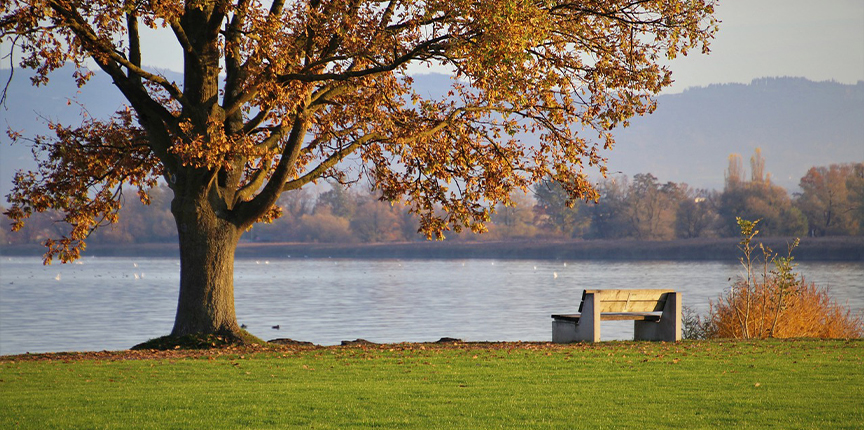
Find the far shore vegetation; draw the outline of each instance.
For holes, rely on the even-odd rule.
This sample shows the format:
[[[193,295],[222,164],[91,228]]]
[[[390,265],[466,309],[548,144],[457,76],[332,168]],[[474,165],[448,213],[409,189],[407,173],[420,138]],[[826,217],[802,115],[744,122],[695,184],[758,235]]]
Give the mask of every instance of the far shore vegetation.
[[[735,217],[760,221],[761,237],[839,238],[864,236],[864,163],[837,164],[809,169],[800,181],[801,192],[791,194],[771,182],[759,150],[750,159],[751,173],[747,179],[741,157],[735,154],[730,157],[723,191],[695,189],[683,183],[662,182],[651,174],[638,174],[632,177],[612,176],[597,184],[601,197],[597,203],[576,201],[569,208],[566,193],[560,184],[550,181],[540,183],[527,193],[512,195],[515,206],[497,206],[485,234],[466,232],[445,234],[449,243],[515,242],[523,243],[575,241],[624,241],[617,248],[645,248],[633,242],[684,241],[702,240],[712,243],[732,243],[738,232]],[[335,245],[352,247],[373,244],[405,244],[426,242],[416,219],[403,205],[380,200],[379,196],[356,185],[351,188],[332,181],[328,190],[316,193],[304,190],[283,195],[278,204],[284,215],[270,224],[258,224],[244,235],[238,255],[242,256],[245,245],[267,254],[267,244],[284,243]],[[149,206],[144,206],[131,194],[121,209],[120,222],[95,231],[86,242],[94,249],[138,247],[157,244],[169,245],[168,255],[177,245],[176,227],[170,209],[170,190],[163,186],[152,189]],[[13,234],[0,229],[0,244],[19,248],[41,244],[66,228],[53,212],[35,213],[21,231]],[[860,259],[854,256],[842,257],[851,245],[840,245],[839,256],[835,243],[820,251],[829,260]],[[724,258],[735,248],[726,244],[727,253],[718,257],[705,256],[701,259]],[[813,259],[807,249],[810,244],[804,243],[802,259]],[[427,255],[422,251],[415,251],[417,258]],[[318,254],[313,247],[305,253]]]

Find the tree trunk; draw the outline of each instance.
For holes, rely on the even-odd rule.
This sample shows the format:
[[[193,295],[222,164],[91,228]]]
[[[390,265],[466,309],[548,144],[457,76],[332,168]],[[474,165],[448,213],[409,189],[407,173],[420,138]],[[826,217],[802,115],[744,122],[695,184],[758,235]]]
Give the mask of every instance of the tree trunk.
[[[179,299],[172,336],[180,336],[192,334],[217,334],[235,337],[241,332],[236,320],[233,284],[233,271],[235,251],[241,232],[234,224],[218,217],[204,197],[178,203],[176,198],[172,208],[178,229],[181,265]]]

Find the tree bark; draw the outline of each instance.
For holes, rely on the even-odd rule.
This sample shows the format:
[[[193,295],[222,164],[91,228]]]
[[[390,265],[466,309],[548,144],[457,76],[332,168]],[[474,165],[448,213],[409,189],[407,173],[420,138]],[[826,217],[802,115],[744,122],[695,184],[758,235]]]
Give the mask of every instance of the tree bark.
[[[227,220],[219,218],[205,197],[200,197],[179,202],[176,198],[172,208],[178,227],[181,266],[179,299],[172,336],[180,336],[192,334],[217,334],[235,337],[241,333],[235,314],[233,282],[233,271],[235,250],[241,233],[237,226]]]

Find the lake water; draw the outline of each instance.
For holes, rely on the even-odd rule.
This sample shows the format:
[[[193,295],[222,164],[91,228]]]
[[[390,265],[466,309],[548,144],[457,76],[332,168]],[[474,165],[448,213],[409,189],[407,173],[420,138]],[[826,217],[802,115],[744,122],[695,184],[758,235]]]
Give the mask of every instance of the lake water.
[[[577,312],[583,288],[672,288],[682,292],[684,305],[705,313],[710,299],[716,299],[740,272],[738,264],[715,262],[629,262],[497,260],[397,260],[273,259],[269,260],[236,260],[235,287],[237,319],[248,327],[248,331],[264,339],[285,337],[328,346],[360,337],[374,342],[433,341],[445,336],[474,341],[551,341],[551,314]],[[75,264],[42,266],[40,258],[3,258],[0,262],[0,354],[90,350],[118,350],[171,332],[179,284],[179,262],[174,259],[110,258],[88,257]],[[864,263],[800,263],[798,271],[821,286],[828,286],[834,297],[857,311],[864,310]],[[632,321],[603,323],[603,340],[632,337]]]

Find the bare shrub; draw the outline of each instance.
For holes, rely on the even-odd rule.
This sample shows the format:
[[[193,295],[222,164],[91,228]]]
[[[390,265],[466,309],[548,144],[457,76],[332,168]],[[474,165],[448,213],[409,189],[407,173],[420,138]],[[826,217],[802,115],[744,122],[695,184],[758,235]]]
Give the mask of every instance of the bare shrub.
[[[800,283],[795,290],[788,294],[782,304],[778,299],[782,294],[776,283],[770,281],[766,283],[757,283],[751,291],[743,289],[735,293],[730,292],[721,297],[717,303],[712,303],[706,323],[710,326],[711,337],[728,338],[785,338],[802,337],[825,338],[858,338],[864,336],[864,319],[859,315],[853,314],[848,307],[842,305],[831,299],[828,288],[819,288],[813,283]],[[743,311],[749,304],[750,308],[745,321]]]
[[[699,328],[710,337],[731,338],[779,338],[802,337],[831,338],[855,338],[864,337],[864,317],[859,314],[853,314],[848,307],[839,304],[832,300],[827,288],[820,288],[812,283],[806,283],[802,277],[794,272],[792,252],[798,244],[797,238],[789,247],[787,257],[779,257],[769,248],[760,244],[754,245],[753,239],[759,232],[756,228],[759,221],[748,221],[738,218],[742,239],[739,246],[743,255],[740,259],[744,271],[727,292],[721,295],[717,303],[712,302],[707,319],[703,322],[697,316],[696,323],[706,326]]]
[[[696,310],[688,306],[683,306],[682,311],[682,338],[689,340],[702,340],[714,337],[713,331],[715,327],[709,318],[703,319]]]

